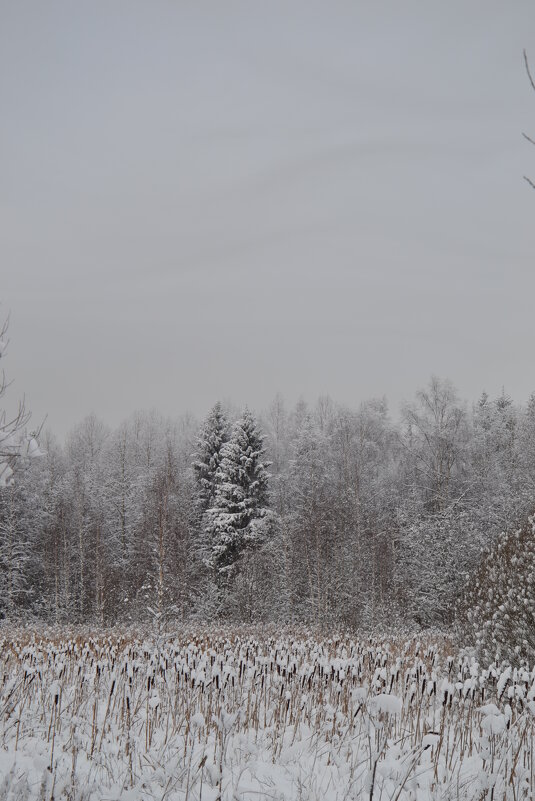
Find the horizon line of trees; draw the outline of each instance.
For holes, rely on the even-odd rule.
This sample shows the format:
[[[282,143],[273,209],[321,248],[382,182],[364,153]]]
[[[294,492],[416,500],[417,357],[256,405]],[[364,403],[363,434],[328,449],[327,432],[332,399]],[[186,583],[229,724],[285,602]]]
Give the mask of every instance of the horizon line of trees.
[[[372,626],[401,623],[419,626],[451,626],[469,575],[474,577],[502,532],[516,527],[532,513],[535,482],[535,395],[524,405],[515,405],[505,393],[494,399],[484,394],[472,407],[460,401],[452,383],[434,378],[403,407],[399,421],[390,419],[386,399],[373,399],[352,410],[323,396],[312,408],[301,400],[289,411],[279,395],[259,417],[247,410],[240,414],[218,402],[200,427],[190,415],[173,422],[155,414],[137,413],[112,431],[92,414],[73,429],[62,446],[46,431],[40,440],[45,456],[15,468],[15,480],[0,491],[0,617],[11,620],[42,619],[48,622],[94,622],[100,624],[166,618],[290,622],[305,621],[320,625]]]

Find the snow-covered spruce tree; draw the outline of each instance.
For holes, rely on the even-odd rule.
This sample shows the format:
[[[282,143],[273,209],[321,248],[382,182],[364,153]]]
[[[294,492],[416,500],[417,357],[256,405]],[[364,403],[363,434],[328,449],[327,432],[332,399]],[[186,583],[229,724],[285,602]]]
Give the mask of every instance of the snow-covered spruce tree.
[[[516,663],[527,661],[532,665],[535,661],[535,518],[530,517],[521,528],[500,535],[497,540],[484,555],[476,573],[470,577],[459,608],[459,629],[465,642],[471,642],[477,649],[480,659],[488,662],[506,660]]]
[[[269,476],[267,469],[270,463],[265,460],[263,437],[252,414],[246,409],[242,417],[234,425],[230,439],[221,449],[221,461],[216,474],[215,499],[206,516],[210,550],[209,561],[220,587],[229,587],[231,577],[237,572],[238,566],[246,550],[265,540],[269,532],[271,516],[268,504],[268,484]]]
[[[198,435],[196,452],[193,456],[193,461],[192,465],[196,483],[199,508],[203,514],[213,506],[216,492],[216,474],[221,462],[221,452],[223,447],[229,439],[229,426],[220,402],[217,402],[204,422]]]

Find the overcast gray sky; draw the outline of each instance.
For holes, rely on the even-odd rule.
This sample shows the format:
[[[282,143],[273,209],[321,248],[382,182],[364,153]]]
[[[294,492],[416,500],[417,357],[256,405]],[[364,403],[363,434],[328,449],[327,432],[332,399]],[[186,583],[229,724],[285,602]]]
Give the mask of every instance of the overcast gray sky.
[[[202,416],[219,396],[263,408],[278,390],[291,401],[327,393],[350,405],[386,393],[394,410],[434,373],[451,379],[467,399],[505,389],[519,402],[535,389],[535,194],[521,176],[535,173],[535,149],[520,137],[523,130],[535,136],[535,98],[522,67],[522,48],[529,49],[535,69],[535,2],[529,1],[380,2],[179,2],[32,2],[4,0],[0,4],[0,297],[4,311],[11,311],[11,346],[4,366],[13,380],[10,396],[24,392],[37,420],[48,412],[50,426],[60,435],[91,410],[113,425],[136,409],[154,407],[172,416],[188,409]]]

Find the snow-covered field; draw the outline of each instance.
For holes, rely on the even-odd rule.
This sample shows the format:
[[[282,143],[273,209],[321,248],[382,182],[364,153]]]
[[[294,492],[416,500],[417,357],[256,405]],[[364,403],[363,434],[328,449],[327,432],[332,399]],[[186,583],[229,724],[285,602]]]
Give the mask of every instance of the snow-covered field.
[[[447,644],[318,637],[305,633],[292,635],[215,630],[187,630],[161,637],[103,636],[74,633],[44,637],[21,631],[0,635],[0,799],[124,799],[260,801],[264,799],[390,800],[532,798],[535,698],[535,671],[483,668],[471,660],[450,656]]]

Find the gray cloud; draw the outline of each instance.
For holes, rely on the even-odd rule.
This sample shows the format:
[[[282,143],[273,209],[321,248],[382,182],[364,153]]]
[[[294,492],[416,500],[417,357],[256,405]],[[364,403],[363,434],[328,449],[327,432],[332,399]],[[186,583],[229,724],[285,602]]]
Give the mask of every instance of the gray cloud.
[[[394,406],[435,372],[450,377],[468,397],[505,388],[519,400],[535,388],[531,367],[534,338],[533,222],[535,195],[521,179],[535,162],[535,151],[521,139],[521,130],[535,131],[535,99],[523,71],[521,51],[535,41],[535,18],[531,2],[382,3],[162,3],[5,3],[0,10],[0,296],[12,315],[10,356],[5,365],[39,418],[48,412],[51,426],[61,433],[91,409],[113,424],[135,408],[155,406],[169,414],[191,409],[202,415],[218,396],[261,407],[279,389],[291,399],[327,392],[348,404],[386,392]]]

